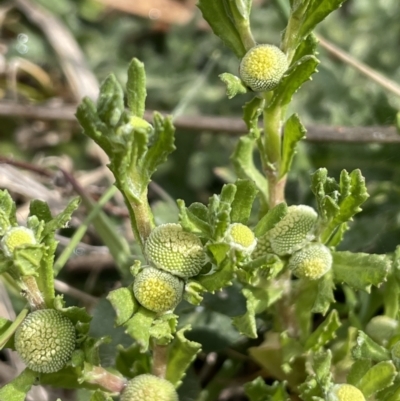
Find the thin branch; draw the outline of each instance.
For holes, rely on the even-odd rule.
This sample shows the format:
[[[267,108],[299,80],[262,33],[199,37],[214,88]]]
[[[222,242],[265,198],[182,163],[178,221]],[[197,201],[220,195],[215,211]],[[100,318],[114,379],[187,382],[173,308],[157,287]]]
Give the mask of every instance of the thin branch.
[[[354,127],[317,125],[311,124],[306,126],[308,131],[307,136],[307,140],[313,142],[379,143],[400,143],[400,137],[395,126],[378,126]],[[240,135],[246,133],[246,128],[244,123],[240,118],[230,117],[202,116],[179,116],[174,120],[174,124],[178,129],[199,132],[223,133],[231,135]],[[11,117],[18,117],[37,120],[58,120],[76,122],[74,114],[76,110],[77,105],[65,105],[56,107],[24,105],[18,103],[6,102],[0,102],[0,116]],[[147,110],[144,117],[151,122],[153,112]]]

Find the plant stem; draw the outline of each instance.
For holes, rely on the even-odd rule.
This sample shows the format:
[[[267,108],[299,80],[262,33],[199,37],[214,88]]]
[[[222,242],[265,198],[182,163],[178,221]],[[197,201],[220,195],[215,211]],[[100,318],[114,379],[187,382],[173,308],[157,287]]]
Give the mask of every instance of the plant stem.
[[[47,308],[42,294],[37,284],[35,277],[31,276],[21,276],[21,288],[24,292],[24,295],[28,302],[30,306],[33,310],[43,309]]]
[[[152,349],[153,353],[153,358],[152,373],[156,376],[161,378],[165,378],[167,364],[168,356],[168,346],[163,345],[159,345],[154,342],[153,341],[153,345]]]
[[[86,382],[92,384],[99,385],[104,389],[112,393],[121,393],[124,388],[126,384],[126,380],[119,376],[115,375],[103,368],[99,366],[94,366],[92,370],[84,375],[88,376],[87,377]]]

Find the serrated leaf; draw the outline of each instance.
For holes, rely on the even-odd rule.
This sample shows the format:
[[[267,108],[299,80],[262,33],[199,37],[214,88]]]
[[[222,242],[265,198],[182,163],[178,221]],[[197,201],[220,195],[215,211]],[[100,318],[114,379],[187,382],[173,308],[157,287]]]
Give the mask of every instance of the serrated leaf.
[[[303,57],[309,55],[316,55],[317,53],[318,38],[312,33],[311,34],[307,36],[304,40],[302,40],[300,44],[297,48],[292,60],[292,65],[294,64]]]
[[[253,99],[246,103],[243,107],[243,119],[250,133],[253,138],[258,138],[259,136],[258,120],[263,110],[264,100],[257,96],[256,95]]]
[[[225,73],[218,75],[221,80],[226,86],[226,92],[228,99],[232,99],[234,97],[239,94],[243,94],[247,92],[247,88],[240,78],[236,76],[229,73]]]
[[[234,151],[231,158],[235,171],[239,178],[252,180],[255,184],[260,193],[261,201],[264,205],[268,205],[268,183],[264,175],[262,175],[258,168],[255,166],[253,156],[254,146],[256,142],[256,139],[248,135],[240,138]]]
[[[157,319],[155,319],[150,329],[150,336],[156,340],[157,344],[162,345],[166,345],[170,343],[174,338],[173,334],[175,333],[177,325],[178,320],[178,316],[172,313],[168,313],[163,315]]]
[[[207,290],[198,282],[193,280],[188,280],[188,281],[185,286],[185,291],[183,296],[185,300],[193,305],[200,305],[203,299],[203,298],[202,294]]]
[[[241,223],[246,225],[250,217],[251,212],[254,201],[258,191],[253,181],[248,180],[238,179],[235,183],[236,188],[237,188],[233,202],[232,202],[230,218],[231,222],[236,222]]]
[[[9,383],[3,386],[0,390],[0,401],[24,401],[28,392],[36,381],[38,374],[34,372],[29,369],[25,369],[19,376],[14,379]]]
[[[323,315],[325,315],[329,308],[331,303],[335,302],[333,291],[335,288],[331,272],[326,273],[318,282],[318,286],[316,298],[314,304],[312,308],[312,313],[320,313]]]
[[[332,354],[330,350],[327,351],[323,351],[313,354],[313,369],[318,383],[324,392],[326,392],[331,382],[331,372]]]
[[[146,76],[144,66],[144,64],[134,57],[128,67],[128,78],[126,87],[127,91],[127,98],[128,106],[133,115],[142,118],[144,114],[145,108],[145,102],[147,94],[146,89]]]
[[[398,401],[400,398],[400,379],[397,377],[393,385],[390,386],[375,395],[376,400],[381,401]]]
[[[347,376],[347,383],[356,386],[357,384],[368,371],[371,368],[372,364],[371,360],[367,359],[362,359],[353,362],[348,375]]]
[[[284,132],[282,152],[282,160],[280,170],[280,178],[284,177],[290,170],[292,164],[293,158],[296,153],[297,143],[305,137],[307,131],[301,123],[299,118],[297,114],[293,114],[286,122],[284,128]]]
[[[275,382],[271,385],[267,385],[260,376],[251,382],[244,384],[244,388],[246,396],[248,397],[250,401],[287,401],[288,397],[289,397],[285,389],[285,383]]]
[[[281,80],[279,85],[274,92],[274,95],[270,104],[269,109],[273,109],[278,106],[282,107],[289,104],[294,94],[302,85],[306,81],[310,80],[312,74],[316,72],[316,68],[320,61],[314,56],[305,56],[294,64],[284,75]]]
[[[16,207],[14,202],[7,190],[0,190],[0,236],[4,235],[8,228],[12,226],[18,226],[16,215]]]
[[[131,347],[125,348],[120,345],[117,346],[118,352],[116,358],[115,367],[126,377],[134,377],[140,374],[150,373],[151,371],[150,357],[148,353],[144,353],[140,352],[140,348],[139,344],[135,343],[130,346]]]
[[[354,288],[368,292],[370,292],[371,285],[380,286],[385,280],[390,267],[390,260],[384,255],[378,255],[362,253],[340,252],[332,252],[333,262],[333,266],[332,268],[335,281],[347,284]]]
[[[392,359],[388,350],[371,339],[368,335],[359,330],[355,346],[352,350],[352,355],[355,360],[366,359],[372,360],[374,362],[379,362]]]
[[[232,284],[232,281],[234,277],[235,267],[231,260],[229,258],[225,258],[218,269],[218,270],[210,274],[204,275],[200,275],[196,277],[196,281],[209,292],[214,292]]]
[[[371,367],[366,373],[359,381],[356,386],[360,389],[366,398],[370,397],[377,392],[382,390],[388,387],[393,383],[397,373],[396,369],[394,365],[391,361],[383,361]]]
[[[318,350],[334,338],[335,338],[337,329],[341,326],[341,323],[338,316],[338,312],[336,310],[332,310],[330,314],[327,317],[309,337],[305,344],[305,349],[314,351]]]
[[[345,0],[323,0],[319,1],[310,1],[305,13],[305,15],[298,34],[301,39],[309,35],[316,26],[322,21],[331,13],[335,10],[340,7]]]
[[[197,6],[198,6],[202,13],[204,18],[208,23],[212,29],[215,35],[217,35],[222,40],[224,44],[232,50],[238,58],[242,58],[246,52],[246,51],[239,34],[233,22],[232,15],[229,15],[225,1],[205,0],[200,0]]]
[[[123,90],[121,86],[114,75],[110,74],[102,83],[100,87],[100,91],[99,96],[97,102],[97,114],[101,120],[109,127],[116,127],[121,117],[122,113],[124,109]]]
[[[145,352],[149,349],[150,333],[150,329],[153,323],[156,314],[142,307],[140,307],[133,317],[126,322],[124,326],[126,329],[126,333],[136,340],[140,346],[141,352]]]
[[[49,207],[47,203],[43,201],[39,200],[33,200],[30,202],[29,209],[30,209],[29,216],[35,216],[40,220],[44,221],[46,223],[50,222],[53,218]]]
[[[200,351],[201,347],[201,344],[189,340],[185,338],[185,332],[192,329],[189,324],[178,331],[168,353],[168,363],[166,373],[166,379],[170,381],[175,387],[179,387],[187,369]]]
[[[48,234],[52,234],[58,229],[67,227],[68,222],[71,220],[71,216],[78,207],[80,203],[80,197],[76,197],[71,199],[65,209],[45,224],[45,227],[43,231],[43,236]]]
[[[207,207],[199,203],[195,203],[186,208],[185,204],[183,200],[178,199],[177,202],[179,210],[179,220],[184,229],[188,231],[198,233],[202,233],[207,239],[211,239],[212,235],[210,226],[208,222],[208,211]]]
[[[96,390],[91,396],[90,401],[113,401],[111,397],[106,393],[100,390]]]
[[[22,276],[38,276],[38,271],[41,261],[43,254],[43,250],[41,245],[33,244],[35,245],[23,245],[18,247],[14,249],[13,254],[13,260],[14,266],[18,269],[18,273]]]
[[[156,170],[158,166],[166,161],[169,154],[175,150],[174,141],[174,137],[175,129],[172,123],[172,118],[170,117],[163,118],[160,113],[154,113],[153,119],[154,123],[154,135],[152,139],[152,143],[144,157],[143,161],[140,164],[142,169],[142,173],[146,176],[149,183],[151,177]],[[143,176],[142,180],[144,180]]]
[[[106,298],[110,301],[116,313],[115,324],[117,327],[125,323],[129,320],[139,307],[139,305],[135,298],[130,288],[124,287],[112,291],[108,294]]]

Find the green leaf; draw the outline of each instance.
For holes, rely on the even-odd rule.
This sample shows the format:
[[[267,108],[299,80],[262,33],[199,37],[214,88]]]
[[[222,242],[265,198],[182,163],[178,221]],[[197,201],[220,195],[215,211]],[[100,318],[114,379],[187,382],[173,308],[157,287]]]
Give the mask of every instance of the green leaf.
[[[106,298],[110,301],[116,313],[115,324],[117,327],[125,323],[129,320],[139,307],[139,305],[135,298],[131,289],[126,287],[123,287],[112,291],[108,294]]]
[[[234,97],[239,94],[243,94],[247,92],[247,88],[240,78],[236,76],[229,73],[224,73],[219,75],[220,80],[225,83],[226,87],[226,93],[228,97],[228,99],[232,99]]]
[[[172,313],[168,313],[163,315],[157,319],[154,320],[153,324],[150,329],[150,336],[156,340],[157,344],[163,345],[167,345],[172,341],[174,337],[173,335],[176,331],[177,324],[178,320],[178,316]]]
[[[279,85],[274,92],[274,94],[269,107],[271,109],[279,106],[282,107],[290,103],[293,95],[297,92],[304,82],[310,80],[313,73],[317,72],[316,68],[320,61],[314,56],[310,55],[304,57],[296,62],[284,75],[281,80]]]
[[[243,107],[243,119],[250,133],[253,138],[258,138],[260,134],[259,135],[258,121],[263,109],[264,100],[257,96],[256,96],[250,101],[245,103]]]
[[[246,52],[246,51],[238,31],[233,22],[233,16],[229,13],[229,9],[226,0],[217,1],[213,0],[199,0],[198,6],[202,13],[204,18],[208,23],[212,29],[215,35],[217,35],[222,40],[224,44],[232,50],[238,58],[242,58]]]
[[[0,236],[3,236],[8,229],[12,226],[16,226],[18,225],[16,217],[16,207],[14,202],[7,190],[0,190]]]
[[[284,132],[282,154],[282,160],[280,170],[280,178],[284,177],[290,170],[292,164],[293,158],[296,153],[297,143],[305,137],[307,131],[301,123],[299,118],[297,114],[293,114],[286,122],[284,128]]]
[[[36,382],[38,374],[26,368],[20,375],[4,386],[0,390],[0,401],[24,401],[28,392],[34,384]]]
[[[335,287],[333,280],[332,274],[333,273],[329,272],[323,276],[318,282],[318,286],[316,298],[314,304],[312,308],[312,313],[320,313],[323,315],[325,315],[329,308],[331,303],[335,302],[333,291]]]
[[[349,373],[347,376],[347,383],[356,386],[362,378],[368,371],[371,368],[372,364],[371,360],[367,359],[359,359],[361,360],[354,361],[351,366]]]
[[[43,201],[39,200],[32,200],[30,203],[30,209],[29,216],[35,216],[40,220],[44,221],[46,223],[50,222],[53,218],[49,207],[47,203]]]
[[[217,271],[216,271],[211,274],[204,275],[200,275],[196,277],[196,281],[209,292],[214,292],[219,290],[227,286],[232,285],[232,281],[234,277],[235,267],[231,260],[227,257],[220,265]],[[217,245],[227,245],[225,244],[214,244]]]
[[[378,255],[361,253],[341,252],[332,252],[333,260],[333,268],[334,280],[338,282],[345,283],[357,289],[369,292],[371,285],[380,286],[385,280],[390,267],[390,259],[384,255]]]
[[[330,350],[326,351],[323,351],[313,354],[313,369],[315,373],[316,378],[320,386],[325,393],[330,386],[331,382],[331,371],[332,355]]]
[[[145,352],[149,349],[150,333],[150,329],[153,323],[156,314],[142,307],[140,307],[138,311],[134,314],[132,318],[127,321],[124,326],[126,329],[126,333],[136,340],[140,346],[141,352]]]
[[[393,383],[397,373],[396,369],[394,365],[391,361],[383,361],[371,367],[356,385],[362,392],[367,399],[377,392],[382,390],[388,387]]]
[[[182,226],[188,231],[199,233],[203,234],[207,239],[211,239],[212,235],[210,226],[208,222],[208,210],[206,206],[200,203],[194,203],[188,207],[187,209],[183,200],[178,199],[177,202],[179,210],[179,220]]]
[[[393,385],[388,387],[380,392],[376,394],[375,398],[379,401],[396,401],[400,399],[400,379],[397,377]]]
[[[239,178],[252,180],[255,184],[259,192],[261,198],[261,202],[266,205],[268,204],[268,183],[265,177],[254,164],[253,154],[256,138],[251,137],[249,134],[240,138],[234,151],[231,158],[235,171]]]
[[[309,337],[305,344],[305,350],[311,350],[316,351],[318,350],[334,338],[335,338],[337,329],[342,325],[339,319],[338,313],[336,310],[332,310],[330,314],[327,317]]]
[[[176,388],[180,385],[187,369],[200,351],[201,345],[195,342],[187,340],[185,337],[185,332],[191,329],[189,324],[178,331],[170,348],[168,356],[168,363],[166,373],[166,379],[172,383]]]
[[[35,244],[36,245],[23,245],[15,248],[13,252],[13,256],[14,266],[18,269],[18,273],[22,276],[38,276],[38,271],[43,255],[43,246]]]
[[[355,346],[352,350],[352,355],[355,360],[365,359],[369,359],[375,362],[379,362],[392,359],[391,358],[390,352],[385,348],[374,341],[367,335],[363,332],[359,330]]]
[[[99,96],[97,102],[97,114],[101,121],[103,121],[107,126],[112,127],[116,127],[119,122],[124,109],[123,90],[121,86],[114,75],[115,74],[110,74],[103,82],[100,87],[100,91]]]
[[[285,389],[285,383],[275,382],[271,385],[267,385],[261,377],[257,377],[256,379],[251,382],[244,384],[244,388],[246,396],[248,397],[250,401],[287,401],[288,397],[289,397]]]
[[[127,349],[120,345],[117,346],[118,352],[116,358],[115,366],[119,372],[120,372],[126,377],[132,378],[140,374],[149,373],[151,372],[150,357],[148,353],[144,353],[140,352],[140,348],[139,344],[135,343],[130,346]]]
[[[298,34],[300,38],[304,38],[309,35],[316,26],[322,21],[331,13],[335,10],[340,7],[345,0],[322,0],[318,1],[310,1],[305,13],[305,15]]]
[[[318,40],[316,36],[312,33],[306,37],[300,44],[297,48],[292,60],[292,65],[294,64],[303,57],[306,56],[311,55],[315,55],[317,54],[317,50]]]
[[[146,89],[146,75],[145,73],[144,64],[134,57],[128,67],[128,78],[126,87],[127,89],[127,98],[128,106],[133,115],[141,118],[144,116],[145,106],[145,102],[147,94]]]
[[[0,350],[9,345],[10,345],[9,342],[12,337],[14,333],[25,318],[27,315],[29,311],[28,309],[23,309],[18,315],[14,321],[10,322],[6,319],[2,319],[0,323]]]
[[[189,279],[185,286],[185,291],[183,296],[185,300],[193,305],[200,305],[203,299],[202,295],[206,290],[199,282],[192,280]]]
[[[254,232],[257,238],[259,238],[266,234],[270,230],[287,214],[287,205],[284,201],[273,208],[269,210],[267,214],[259,221],[254,229]]]
[[[90,401],[113,401],[111,397],[106,393],[100,390],[96,390],[92,395],[90,399]]]
[[[232,203],[232,206],[230,218],[231,222],[236,222],[244,224],[247,224],[248,220],[249,220],[253,204],[258,191],[253,181],[248,180],[238,179],[235,183],[237,189],[235,195],[235,197]]]
[[[174,141],[174,137],[175,129],[172,123],[172,117],[163,118],[160,113],[154,113],[153,119],[154,123],[154,135],[152,138],[152,143],[144,157],[143,161],[140,164],[142,169],[142,173],[146,176],[149,182],[151,177],[156,170],[158,166],[166,161],[169,154],[175,150]]]

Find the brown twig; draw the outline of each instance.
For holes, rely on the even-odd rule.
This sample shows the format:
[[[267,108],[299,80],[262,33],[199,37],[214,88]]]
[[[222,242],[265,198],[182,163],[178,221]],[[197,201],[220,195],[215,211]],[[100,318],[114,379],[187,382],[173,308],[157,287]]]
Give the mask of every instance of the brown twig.
[[[400,143],[400,137],[395,126],[378,126],[356,127],[318,125],[311,124],[306,126],[308,131],[307,136],[307,141],[314,142],[335,142],[358,143]],[[244,123],[240,118],[230,117],[202,116],[181,116],[174,119],[174,124],[178,129],[199,132],[205,131],[215,133],[223,133],[233,135],[240,135],[246,133],[246,128]],[[76,110],[77,105],[65,105],[57,107],[35,106],[31,106],[7,102],[0,102],[0,116],[14,117],[18,117],[37,120],[58,120],[76,122],[74,114]],[[150,122],[152,118],[152,111],[146,111],[145,118]]]

